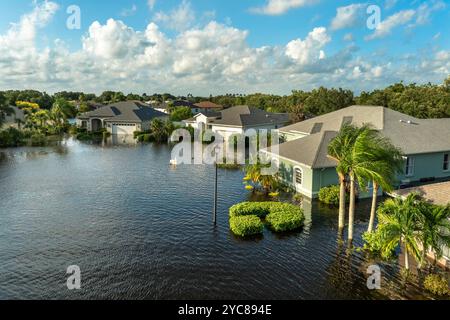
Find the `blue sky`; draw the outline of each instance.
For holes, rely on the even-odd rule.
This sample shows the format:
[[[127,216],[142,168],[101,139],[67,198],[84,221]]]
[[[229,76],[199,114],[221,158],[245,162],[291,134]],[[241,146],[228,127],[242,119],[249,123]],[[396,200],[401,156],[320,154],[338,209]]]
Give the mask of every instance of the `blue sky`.
[[[109,1],[65,0],[13,0],[0,2],[0,53],[4,58],[0,58],[0,89],[31,88],[52,92],[60,90],[81,90],[95,92],[106,90],[145,92],[169,91],[178,94],[190,93],[204,95],[232,92],[261,92],[287,94],[294,89],[308,90],[321,85],[348,88],[357,92],[383,87],[397,81],[441,83],[450,73],[450,44],[448,32],[450,28],[450,4],[441,0],[389,0],[367,1],[295,0],[122,0]],[[81,14],[81,27],[78,31],[66,28],[67,8],[71,5],[79,6]],[[367,27],[367,6],[376,5],[381,14],[379,24],[372,30]]]

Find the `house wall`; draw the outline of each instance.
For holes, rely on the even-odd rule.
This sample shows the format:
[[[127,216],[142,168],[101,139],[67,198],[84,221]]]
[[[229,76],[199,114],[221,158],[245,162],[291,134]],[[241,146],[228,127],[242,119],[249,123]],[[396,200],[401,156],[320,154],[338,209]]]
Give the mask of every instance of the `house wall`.
[[[446,153],[450,155],[450,151],[446,152],[434,153],[428,154],[410,155],[408,156],[414,159],[414,170],[413,175],[407,177],[405,173],[398,176],[399,185],[406,184],[414,182],[418,182],[422,179],[433,178],[445,178],[450,177],[450,171],[443,171],[444,155]],[[404,165],[404,171],[406,166],[406,162]]]
[[[279,176],[282,181],[287,185],[293,188],[298,192],[310,198],[314,198],[315,196],[313,188],[313,182],[314,170],[304,165],[298,164],[294,162],[290,161],[286,159],[279,159]],[[301,186],[297,185],[294,180],[294,171],[297,167],[303,170],[303,182]]]

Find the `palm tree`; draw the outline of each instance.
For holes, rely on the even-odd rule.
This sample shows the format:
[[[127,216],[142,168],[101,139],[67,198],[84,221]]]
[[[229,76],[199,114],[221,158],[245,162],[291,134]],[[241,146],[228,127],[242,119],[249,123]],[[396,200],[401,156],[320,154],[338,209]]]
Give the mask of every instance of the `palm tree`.
[[[380,187],[385,191],[390,192],[393,188],[397,174],[401,172],[403,163],[402,154],[400,150],[392,144],[390,140],[378,134],[373,137],[372,144],[372,149],[371,151],[374,163],[376,164],[375,171],[370,178],[372,182],[372,202],[370,218],[368,228],[368,232],[372,232],[375,220],[378,192]]]
[[[276,177],[272,175],[264,175],[260,172],[264,167],[268,167],[271,165],[262,164],[260,160],[258,159],[257,163],[253,164],[248,164],[245,168],[246,175],[245,180],[250,180],[255,185],[259,185],[266,194],[277,189],[278,185],[278,181]]]
[[[342,232],[345,224],[346,182],[346,178],[349,173],[350,156],[358,131],[356,127],[349,124],[344,124],[338,134],[330,143],[328,147],[328,156],[337,162],[336,170],[339,178],[340,189],[339,206],[339,231]]]
[[[433,252],[436,259],[440,259],[443,255],[443,247],[445,246],[450,247],[450,205],[442,206],[433,205],[423,201],[418,205],[420,214],[419,218],[422,248],[422,262],[425,261],[426,252]]]
[[[403,246],[405,259],[405,268],[409,271],[409,255],[412,255],[419,263],[422,259],[420,248],[421,236],[417,222],[420,214],[419,207],[417,204],[420,199],[417,194],[412,193],[404,200],[399,198],[386,200],[379,208],[378,213],[380,222],[378,226],[382,241],[382,252],[387,255],[395,250],[399,246]]]

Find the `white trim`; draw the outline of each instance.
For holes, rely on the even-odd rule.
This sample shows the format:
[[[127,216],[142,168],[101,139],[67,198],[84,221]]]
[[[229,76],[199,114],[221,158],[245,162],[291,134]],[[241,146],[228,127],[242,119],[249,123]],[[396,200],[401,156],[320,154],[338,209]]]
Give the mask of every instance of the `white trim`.
[[[407,156],[406,158],[405,165],[405,176],[408,177],[413,177],[415,173],[415,158],[411,156]],[[409,171],[408,173],[408,168],[410,169]],[[410,162],[409,164],[407,163]]]
[[[298,189],[303,189],[304,181],[304,171],[302,167],[298,166],[294,166],[293,171],[293,182],[297,190]],[[298,183],[297,178],[297,173],[299,170],[301,177],[300,175],[301,183]]]

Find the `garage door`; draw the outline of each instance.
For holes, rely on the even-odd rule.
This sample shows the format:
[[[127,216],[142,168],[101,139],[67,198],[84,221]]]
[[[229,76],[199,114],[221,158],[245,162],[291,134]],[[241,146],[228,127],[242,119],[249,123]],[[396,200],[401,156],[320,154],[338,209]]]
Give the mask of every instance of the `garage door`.
[[[112,124],[112,134],[119,135],[133,135],[133,134],[136,130],[136,125],[134,124]]]

